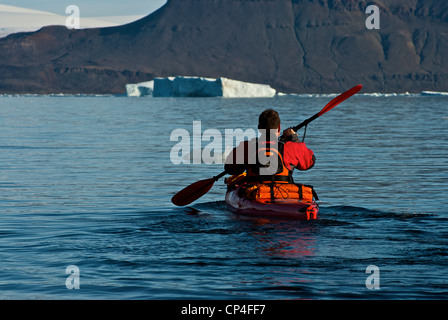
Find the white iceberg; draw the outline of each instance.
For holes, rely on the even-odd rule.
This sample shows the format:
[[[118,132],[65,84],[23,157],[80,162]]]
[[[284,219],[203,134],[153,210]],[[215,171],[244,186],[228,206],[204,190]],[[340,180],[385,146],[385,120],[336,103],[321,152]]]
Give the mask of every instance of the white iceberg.
[[[178,76],[176,77],[156,78],[152,81],[141,83],[125,85],[128,96],[142,96],[149,95],[145,88],[150,86],[152,96],[157,97],[225,97],[229,98],[252,97],[274,97],[277,91],[268,85],[250,83],[219,77],[221,78],[189,77]]]
[[[268,85],[250,83],[228,79],[226,78],[220,78],[223,90],[223,97],[274,97],[277,91]]]
[[[421,94],[427,96],[427,95],[436,96],[448,96],[448,92],[444,92],[428,91],[422,91]]]
[[[152,95],[154,86],[154,81],[147,81],[149,82],[145,82],[134,84],[126,84],[126,92],[127,96],[139,97]]]

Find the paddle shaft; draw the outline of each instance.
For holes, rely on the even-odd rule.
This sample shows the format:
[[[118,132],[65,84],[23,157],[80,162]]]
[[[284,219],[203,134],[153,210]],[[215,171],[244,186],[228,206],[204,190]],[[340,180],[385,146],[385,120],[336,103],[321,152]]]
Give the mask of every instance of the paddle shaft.
[[[218,180],[225,175],[226,175],[226,173],[228,172],[224,171],[218,175],[213,177],[214,181],[217,181]]]
[[[293,131],[297,132],[299,130],[303,127],[307,125],[311,122],[318,118],[320,116],[319,113],[318,113],[313,116],[307,119],[300,124],[294,127],[292,127]]]

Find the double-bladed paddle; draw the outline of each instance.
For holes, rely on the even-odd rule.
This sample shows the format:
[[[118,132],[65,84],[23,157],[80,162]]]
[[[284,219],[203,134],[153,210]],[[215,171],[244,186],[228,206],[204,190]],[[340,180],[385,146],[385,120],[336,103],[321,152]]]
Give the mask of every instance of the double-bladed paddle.
[[[201,197],[209,191],[217,180],[218,180],[226,174],[226,171],[224,171],[218,175],[211,178],[198,181],[186,187],[174,195],[171,200],[174,205],[181,206],[185,206],[193,202]],[[362,85],[358,85],[339,95],[333,99],[318,113],[308,119],[304,121],[299,125],[292,128],[295,131],[297,131],[333,108],[342,102],[347,99],[361,90]]]

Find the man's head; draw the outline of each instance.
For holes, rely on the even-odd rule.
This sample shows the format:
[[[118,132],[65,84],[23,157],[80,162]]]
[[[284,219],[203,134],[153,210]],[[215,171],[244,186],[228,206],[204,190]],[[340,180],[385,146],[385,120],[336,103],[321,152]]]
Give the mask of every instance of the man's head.
[[[267,109],[260,114],[259,118],[258,129],[264,130],[268,130],[275,129],[279,131],[280,131],[280,118],[278,112],[272,109]]]

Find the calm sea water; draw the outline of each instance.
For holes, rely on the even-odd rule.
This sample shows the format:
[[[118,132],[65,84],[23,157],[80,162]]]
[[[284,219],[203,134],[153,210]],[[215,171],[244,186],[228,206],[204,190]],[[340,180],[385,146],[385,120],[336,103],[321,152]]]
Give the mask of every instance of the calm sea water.
[[[223,180],[218,181],[209,193],[188,207],[180,208],[172,205],[170,199],[178,191],[190,183],[216,175],[222,171],[222,165],[172,164],[169,153],[177,141],[169,141],[173,129],[183,128],[192,133],[193,121],[201,121],[201,130],[215,129],[224,134],[224,129],[255,128],[258,114],[267,107],[279,110],[284,128],[297,124],[321,110],[332,96],[303,96],[266,99],[187,99],[61,96],[0,96],[0,299],[448,299],[448,98],[440,96],[358,96],[351,98],[309,125],[306,141],[317,157],[316,167],[305,173],[295,172],[295,181],[313,184],[321,199],[320,220],[308,222],[278,221],[238,218],[227,211],[223,201],[225,192]],[[68,290],[66,268],[73,265],[79,268],[79,289]],[[369,275],[379,280],[377,289],[368,289],[366,285]],[[378,273],[365,272],[369,265],[376,265]]]

